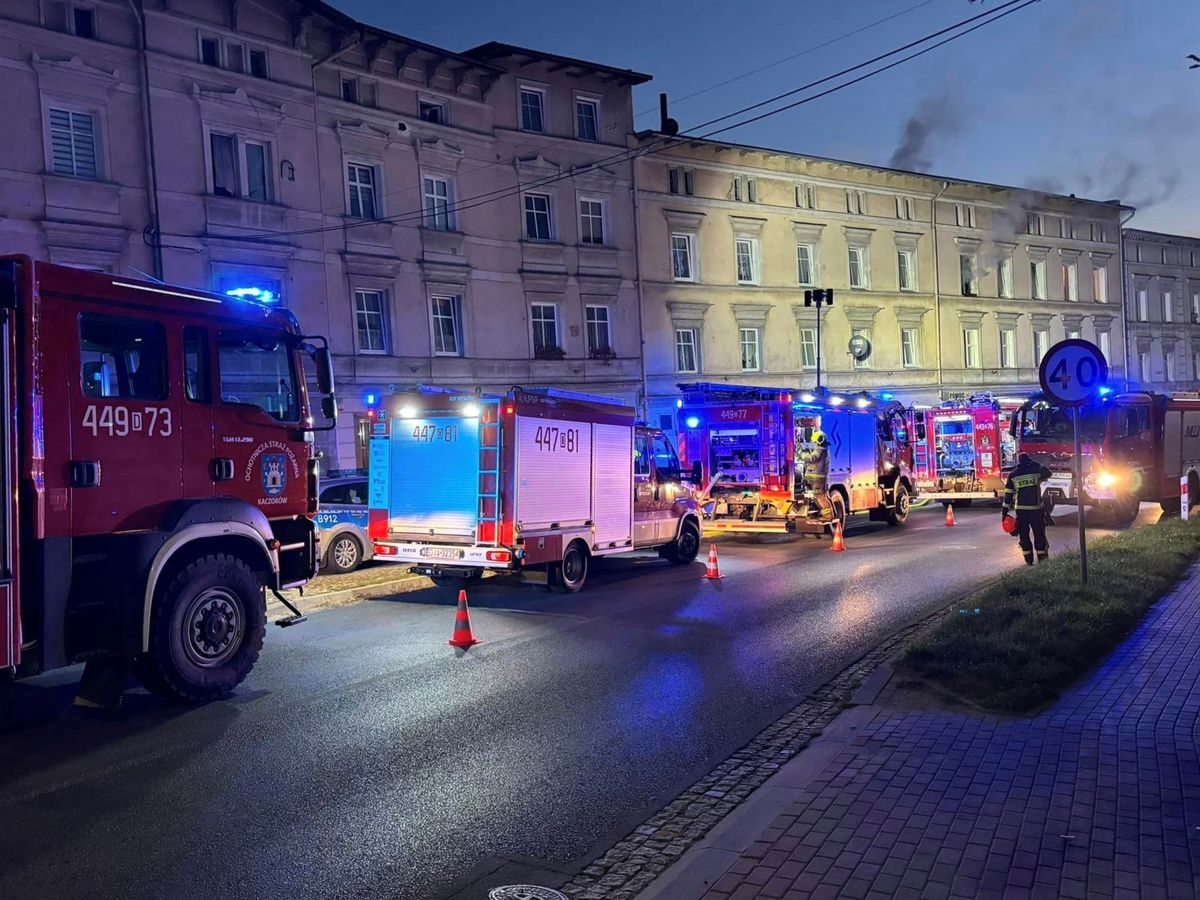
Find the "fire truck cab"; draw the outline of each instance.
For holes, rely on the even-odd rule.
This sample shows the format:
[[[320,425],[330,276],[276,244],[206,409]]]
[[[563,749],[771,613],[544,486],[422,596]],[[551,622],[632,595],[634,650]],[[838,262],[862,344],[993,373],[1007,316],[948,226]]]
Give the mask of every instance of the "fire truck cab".
[[[21,676],[86,661],[80,700],[115,699],[131,666],[147,688],[172,699],[198,701],[224,696],[245,678],[258,657],[265,631],[265,591],[302,585],[316,573],[317,465],[303,364],[314,365],[328,418],[336,416],[330,357],[323,340],[304,337],[290,311],[241,299],[37,262],[23,256],[0,258],[0,430],[6,503],[0,506],[0,669]]]
[[[1189,499],[1195,504],[1200,494],[1200,399],[1136,391],[1116,393],[1104,387],[1096,400],[1079,410],[1080,421],[1083,485],[1075,485],[1072,410],[1060,407],[1043,394],[1034,394],[1013,419],[1012,430],[1020,449],[1055,473],[1043,490],[1047,504],[1083,505],[1108,509],[1119,525],[1129,524],[1136,518],[1141,501],[1158,502],[1165,512],[1179,511],[1182,481],[1189,485]]]
[[[403,563],[440,583],[482,577],[485,571],[511,572],[565,594],[583,587],[592,558],[650,548],[675,565],[693,562],[700,548],[701,525],[691,486],[684,481],[676,452],[665,432],[635,424],[633,409],[610,398],[554,389],[514,389],[500,396],[467,391],[426,388],[386,398],[373,412],[369,483],[369,528],[377,561]]]
[[[681,452],[685,465],[692,465],[704,489],[702,500],[706,529],[718,533],[827,533],[833,522],[823,520],[805,483],[805,465],[817,429],[827,435],[829,455],[828,492],[834,520],[844,524],[849,515],[862,512],[897,526],[905,523],[914,492],[907,418],[903,406],[890,398],[705,383],[679,384],[682,395],[678,404]]]
[[[972,396],[965,401],[947,401],[937,408],[913,408],[911,412],[915,478],[922,497],[966,506],[975,500],[996,500],[1003,496],[1006,473],[1016,462],[1015,440],[1008,429],[1012,407],[1005,408],[989,394]]]

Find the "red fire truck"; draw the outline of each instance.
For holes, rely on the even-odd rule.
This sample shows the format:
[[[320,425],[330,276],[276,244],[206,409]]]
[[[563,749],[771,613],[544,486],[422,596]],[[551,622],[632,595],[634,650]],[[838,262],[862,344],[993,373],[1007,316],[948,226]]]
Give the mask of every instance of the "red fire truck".
[[[1019,411],[1012,422],[1012,432],[1021,450],[1054,471],[1043,492],[1049,506],[1060,504],[1093,506],[1109,510],[1118,524],[1128,524],[1136,518],[1141,502],[1158,502],[1165,512],[1179,511],[1182,480],[1188,484],[1188,495],[1193,505],[1200,497],[1200,399],[1176,397],[1146,392],[1115,393],[1104,387],[1098,399],[1080,410],[1083,489],[1075,485],[1072,411],[1058,406],[1041,393],[1034,395]]]
[[[0,670],[21,676],[85,661],[80,701],[114,704],[131,665],[146,688],[171,698],[196,701],[224,696],[245,678],[257,659],[265,632],[265,591],[301,585],[316,572],[317,540],[314,525],[318,476],[303,369],[304,356],[314,363],[327,417],[336,416],[330,356],[323,340],[305,338],[290,312],[240,299],[31,261],[28,257],[0,257],[0,391],[5,503],[0,509]]]
[[[1005,406],[990,395],[976,395],[964,401],[948,401],[938,408],[913,408],[911,412],[915,479],[922,497],[965,506],[976,500],[996,500],[1003,496],[1006,472],[1016,461],[1015,441],[1008,430],[1012,413],[1020,403],[1011,401]]]
[[[678,456],[665,432],[635,424],[633,409],[609,398],[551,389],[514,389],[502,396],[426,388],[389,397],[374,410],[369,455],[369,530],[377,560],[404,563],[440,583],[481,577],[486,570],[514,572],[561,593],[578,591],[586,581],[590,558],[652,548],[672,563],[685,565],[696,558],[702,534],[696,501],[682,477]]]
[[[819,429],[828,437],[830,454],[829,491],[836,520],[844,523],[849,514],[863,512],[897,526],[905,523],[915,489],[906,415],[903,406],[890,398],[708,383],[681,384],[678,417],[682,433],[680,443],[683,462],[695,466],[699,482],[705,486],[702,502],[706,528],[712,532],[739,533],[791,532],[821,534],[829,530],[831,524],[822,520],[804,485],[803,460],[814,432]]]

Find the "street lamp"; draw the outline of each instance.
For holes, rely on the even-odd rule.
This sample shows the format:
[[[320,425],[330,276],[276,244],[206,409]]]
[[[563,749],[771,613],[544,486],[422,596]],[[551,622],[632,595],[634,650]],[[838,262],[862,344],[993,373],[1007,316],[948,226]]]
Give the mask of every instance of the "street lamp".
[[[821,309],[823,305],[833,306],[834,294],[833,289],[806,289],[804,293],[804,307],[816,306],[816,388],[821,388],[821,352],[822,348],[821,335]]]

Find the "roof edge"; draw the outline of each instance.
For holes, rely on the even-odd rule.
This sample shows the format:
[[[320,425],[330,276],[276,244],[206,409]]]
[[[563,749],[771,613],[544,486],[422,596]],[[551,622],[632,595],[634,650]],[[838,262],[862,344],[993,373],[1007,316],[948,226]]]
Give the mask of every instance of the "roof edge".
[[[626,81],[631,85],[643,84],[651,80],[653,76],[626,68],[620,68],[594,62],[533,49],[498,41],[490,41],[462,52],[464,56],[485,61],[519,55],[523,55],[567,66],[574,66],[617,77]]]

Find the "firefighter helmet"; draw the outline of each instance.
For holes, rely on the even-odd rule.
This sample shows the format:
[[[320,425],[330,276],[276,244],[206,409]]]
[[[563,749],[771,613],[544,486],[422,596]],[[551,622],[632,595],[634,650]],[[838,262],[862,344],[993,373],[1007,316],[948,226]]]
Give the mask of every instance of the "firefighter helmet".
[[[811,441],[819,446],[824,446],[827,442],[826,436],[821,430],[816,430],[811,434]]]
[[[1007,514],[1002,517],[1002,529],[1007,534],[1014,534],[1017,530],[1017,523],[1015,518]]]

